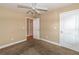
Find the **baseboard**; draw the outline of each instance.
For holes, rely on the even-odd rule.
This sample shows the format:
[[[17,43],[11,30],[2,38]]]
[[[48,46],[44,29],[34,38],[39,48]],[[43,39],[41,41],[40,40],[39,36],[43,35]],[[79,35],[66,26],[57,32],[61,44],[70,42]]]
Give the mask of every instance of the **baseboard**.
[[[54,44],[59,46],[61,45],[55,42],[52,42],[46,39],[41,38],[41,40],[45,41],[49,43]]]
[[[26,41],[26,39],[25,39],[23,40],[22,40],[15,42],[4,45],[0,46],[0,49],[8,47],[12,45],[13,45]]]
[[[41,40],[42,40],[49,43],[60,46],[66,48],[79,52],[79,51],[74,49],[62,46],[59,42],[59,44],[54,42],[52,42],[46,39],[41,38]]]

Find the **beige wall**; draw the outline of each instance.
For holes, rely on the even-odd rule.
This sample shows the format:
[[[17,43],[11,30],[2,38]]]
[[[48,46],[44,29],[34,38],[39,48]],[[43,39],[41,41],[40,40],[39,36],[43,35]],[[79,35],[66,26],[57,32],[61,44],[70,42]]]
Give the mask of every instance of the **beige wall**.
[[[2,7],[0,5],[0,46],[4,45],[15,42],[22,40],[26,39],[25,38],[26,31],[25,20],[26,15],[22,13],[19,13],[15,11],[13,11],[8,8]],[[15,40],[12,40],[13,39]]]
[[[39,34],[41,34],[41,38],[54,42],[59,43],[59,29],[60,25],[59,27],[60,22],[59,15],[60,13],[72,10],[77,9],[79,9],[79,4],[71,4],[73,5],[62,7],[64,8],[55,9],[57,10],[52,10],[48,12],[45,14],[41,15],[41,25],[40,23],[41,28],[40,26],[41,30],[40,28],[41,33]]]

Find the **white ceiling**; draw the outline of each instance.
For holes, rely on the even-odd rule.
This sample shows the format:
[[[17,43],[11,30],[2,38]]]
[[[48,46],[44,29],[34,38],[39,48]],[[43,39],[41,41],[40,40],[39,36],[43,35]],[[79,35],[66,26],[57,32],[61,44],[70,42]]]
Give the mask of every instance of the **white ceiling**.
[[[49,10],[58,8],[63,7],[69,5],[71,5],[71,3],[37,3],[36,7],[39,8]],[[9,7],[14,10],[17,10],[21,12],[25,12],[29,10],[22,8],[17,8],[17,4],[18,5],[31,6],[32,6],[32,3],[0,3],[0,6],[4,6]]]

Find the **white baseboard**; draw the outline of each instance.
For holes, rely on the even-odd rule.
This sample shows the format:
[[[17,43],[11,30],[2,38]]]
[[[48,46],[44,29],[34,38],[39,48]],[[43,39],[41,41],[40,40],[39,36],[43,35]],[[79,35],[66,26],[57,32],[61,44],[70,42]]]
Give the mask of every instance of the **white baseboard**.
[[[52,42],[46,39],[41,38],[41,40],[42,40],[49,43],[60,46],[66,48],[79,52],[79,50],[77,50],[70,48],[62,46],[59,42],[59,44],[55,42]]]
[[[26,39],[25,39],[23,40],[22,40],[15,42],[4,45],[0,46],[0,49],[8,47],[12,45],[20,43],[26,41]]]
[[[59,46],[61,45],[55,42],[52,42],[46,39],[41,38],[41,40],[45,41],[49,43],[54,44]]]

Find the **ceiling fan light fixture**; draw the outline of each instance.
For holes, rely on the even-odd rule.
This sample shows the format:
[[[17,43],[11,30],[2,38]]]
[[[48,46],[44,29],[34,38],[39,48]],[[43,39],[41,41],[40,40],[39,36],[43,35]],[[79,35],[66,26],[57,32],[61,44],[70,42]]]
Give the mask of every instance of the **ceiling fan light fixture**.
[[[40,12],[46,12],[48,10],[37,8],[37,3],[32,3],[32,6],[27,6],[19,5],[16,7],[20,8],[24,8],[28,9],[28,12],[26,14],[32,15],[36,15],[43,14]]]

